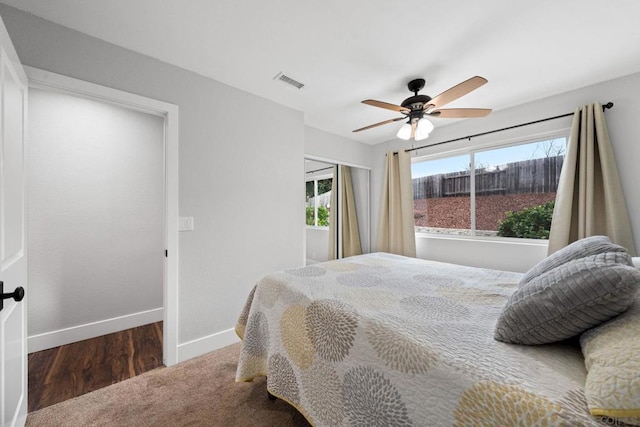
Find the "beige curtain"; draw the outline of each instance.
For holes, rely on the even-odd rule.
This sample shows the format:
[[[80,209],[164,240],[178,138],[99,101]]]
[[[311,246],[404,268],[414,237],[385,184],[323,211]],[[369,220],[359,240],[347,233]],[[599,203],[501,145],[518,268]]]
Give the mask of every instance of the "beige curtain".
[[[387,153],[383,187],[382,203],[377,246],[378,250],[412,257],[416,256],[415,234],[414,227],[413,190],[412,184],[410,155],[401,149],[396,155],[391,151]]]
[[[577,109],[574,116],[570,137],[558,187],[549,240],[548,253],[550,254],[579,239],[595,235],[606,235],[614,242],[627,248],[631,255],[635,256],[635,249],[631,227],[615,161],[601,104],[595,103]]]
[[[329,233],[329,259],[337,259],[337,243],[338,210],[340,210],[342,218],[342,256],[347,257],[362,254],[359,232],[355,201],[351,176],[351,167],[340,165],[340,178],[338,178],[338,166],[334,167],[334,174],[332,186]],[[338,186],[341,190],[339,193]]]
[[[342,203],[339,205],[342,213],[342,253],[343,257],[347,257],[362,254],[357,215],[351,176],[351,168],[347,166],[341,166],[341,173]]]

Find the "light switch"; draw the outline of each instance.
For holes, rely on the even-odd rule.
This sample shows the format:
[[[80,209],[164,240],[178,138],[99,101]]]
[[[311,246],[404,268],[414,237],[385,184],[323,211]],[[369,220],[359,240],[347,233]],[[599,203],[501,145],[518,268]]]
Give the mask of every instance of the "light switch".
[[[194,229],[194,218],[192,217],[179,217],[179,226],[178,231],[193,231]]]

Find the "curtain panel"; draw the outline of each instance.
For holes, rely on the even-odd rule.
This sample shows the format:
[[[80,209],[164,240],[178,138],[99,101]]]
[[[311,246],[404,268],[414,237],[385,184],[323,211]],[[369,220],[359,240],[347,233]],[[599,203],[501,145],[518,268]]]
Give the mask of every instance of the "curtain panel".
[[[625,247],[632,256],[636,254],[630,221],[608,132],[601,103],[595,103],[579,108],[575,112],[565,158],[558,186],[549,239],[548,255],[575,241],[585,237],[596,235],[606,235],[614,242]]]
[[[413,188],[411,177],[411,166],[410,155],[401,149],[396,155],[391,151],[387,153],[383,185],[382,202],[377,244],[378,250],[405,256],[416,257],[416,251],[414,223]]]
[[[334,168],[330,209],[329,238],[329,259],[337,259],[338,255],[337,250],[337,244],[338,210],[341,213],[342,223],[341,233],[342,257],[348,257],[362,254],[361,245],[355,200],[351,175],[351,168],[343,165],[337,166],[337,164]],[[340,174],[337,173],[339,168]]]
[[[351,168],[347,166],[341,166],[342,200],[341,208],[342,216],[342,237],[343,257],[347,257],[362,254],[361,245],[355,200],[351,174]]]

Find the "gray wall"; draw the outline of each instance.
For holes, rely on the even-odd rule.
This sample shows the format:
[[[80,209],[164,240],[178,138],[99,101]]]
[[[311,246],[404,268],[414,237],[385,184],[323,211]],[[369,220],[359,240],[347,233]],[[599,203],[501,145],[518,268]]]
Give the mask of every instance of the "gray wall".
[[[195,231],[180,233],[179,284],[179,344],[233,328],[245,298],[256,281],[268,272],[303,264],[303,187],[304,126],[302,113],[201,76],[71,30],[1,4],[0,13],[23,64],[179,105],[179,211],[181,216],[194,216]],[[242,113],[247,106],[261,114],[252,114],[249,123]]]
[[[305,155],[315,156],[331,160],[337,163],[349,164],[367,167],[372,167],[372,157],[373,149],[370,145],[355,141],[314,128],[307,126],[305,129]]]
[[[617,160],[622,184],[632,223],[636,248],[640,247],[640,194],[637,190],[638,168],[640,161],[640,122],[638,118],[640,114],[640,74],[635,74],[522,105],[494,112],[486,118],[465,120],[446,125],[446,119],[434,119],[435,129],[427,140],[419,141],[415,146],[425,145],[575,111],[577,107],[597,101],[603,103],[611,101],[616,105],[605,113],[615,156]],[[418,235],[416,239],[418,257],[448,262],[516,271],[525,271],[546,255],[546,243],[511,242],[503,240],[483,241],[445,237],[429,237]],[[569,129],[573,120],[569,117],[477,138],[421,150],[412,154],[419,156],[453,150],[464,146],[485,144],[492,141],[511,141],[527,136],[541,135]],[[380,197],[386,151],[408,148],[412,145],[399,139],[375,146],[373,151],[372,190],[372,206],[373,224],[378,224]],[[377,232],[375,226],[373,242],[376,242]]]

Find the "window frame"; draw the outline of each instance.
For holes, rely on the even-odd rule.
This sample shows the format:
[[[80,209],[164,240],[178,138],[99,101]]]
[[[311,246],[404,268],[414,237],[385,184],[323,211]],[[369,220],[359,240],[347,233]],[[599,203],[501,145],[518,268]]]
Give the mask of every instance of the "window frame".
[[[569,143],[570,131],[570,126],[550,132],[537,133],[506,139],[481,142],[472,146],[462,147],[421,155],[417,155],[411,158],[411,164],[465,155],[469,155],[470,173],[470,235],[465,235],[450,233],[436,233],[427,231],[425,227],[413,226],[416,237],[440,238],[445,239],[460,239],[478,241],[487,241],[521,243],[547,245],[548,239],[541,239],[476,235],[475,176],[475,153],[483,152],[561,138],[565,138]]]
[[[305,180],[305,186],[307,182],[314,182],[314,200],[316,203],[314,203],[314,225],[307,225],[305,219],[305,227],[310,229],[327,230],[329,229],[329,226],[322,226],[318,225],[318,207],[317,202],[318,196],[318,181],[323,180],[330,179],[334,179],[333,173],[329,174],[324,174],[311,177]]]

